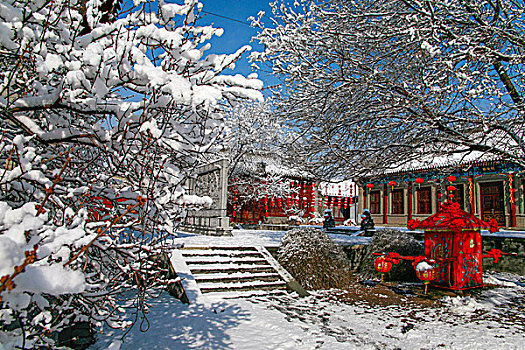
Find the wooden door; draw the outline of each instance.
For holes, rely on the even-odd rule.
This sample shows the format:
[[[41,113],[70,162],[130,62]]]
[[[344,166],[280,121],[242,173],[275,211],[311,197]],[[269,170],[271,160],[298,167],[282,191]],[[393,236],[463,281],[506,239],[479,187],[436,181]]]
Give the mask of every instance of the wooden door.
[[[489,221],[492,219],[496,219],[496,220],[500,226],[506,226],[505,217],[504,207],[504,203],[503,182],[492,182],[488,183],[484,183],[480,184],[481,208],[481,218],[485,221]]]

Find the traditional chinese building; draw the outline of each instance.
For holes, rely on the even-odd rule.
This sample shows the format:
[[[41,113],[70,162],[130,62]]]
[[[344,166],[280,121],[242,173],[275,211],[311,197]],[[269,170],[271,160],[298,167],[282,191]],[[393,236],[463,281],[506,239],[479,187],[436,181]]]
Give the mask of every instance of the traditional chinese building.
[[[497,159],[476,160],[453,162],[427,167],[414,166],[383,173],[372,176],[362,177],[357,181],[359,188],[359,196],[363,199],[360,204],[360,209],[369,208],[376,224],[383,224],[391,226],[405,226],[410,219],[424,219],[438,211],[440,206],[449,195],[453,194],[453,200],[458,203],[461,209],[485,221],[496,220],[501,227],[525,229],[525,169],[513,163]]]
[[[262,157],[252,155],[241,164],[236,171],[236,175],[231,177],[228,192],[228,216],[231,222],[250,223],[282,224],[291,220],[301,223],[308,223],[322,218],[322,214],[325,209],[331,209],[335,220],[339,224],[351,217],[355,219],[357,208],[357,188],[353,182],[325,183],[320,183],[310,176],[282,162],[278,159],[266,156]]]

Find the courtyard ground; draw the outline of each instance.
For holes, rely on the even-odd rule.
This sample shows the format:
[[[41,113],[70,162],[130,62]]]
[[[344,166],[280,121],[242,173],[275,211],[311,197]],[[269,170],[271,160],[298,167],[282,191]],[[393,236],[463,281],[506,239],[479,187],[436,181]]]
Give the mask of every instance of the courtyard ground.
[[[356,280],[348,290],[333,290],[313,292],[310,296],[301,298],[294,293],[254,295],[248,298],[226,299],[235,295],[208,295],[189,305],[182,304],[165,293],[153,302],[147,320],[139,320],[122,343],[119,331],[104,329],[91,349],[317,349],[521,349],[525,341],[525,276],[490,272],[485,274],[484,281],[489,285],[485,288],[459,294],[431,288],[425,297],[420,283],[404,284],[387,283],[378,284]],[[186,244],[198,244],[205,240],[207,244],[258,244],[270,246],[276,245],[282,236],[281,232],[236,230],[233,237],[205,237],[184,234],[175,241]],[[333,237],[337,240],[363,240],[363,237]]]

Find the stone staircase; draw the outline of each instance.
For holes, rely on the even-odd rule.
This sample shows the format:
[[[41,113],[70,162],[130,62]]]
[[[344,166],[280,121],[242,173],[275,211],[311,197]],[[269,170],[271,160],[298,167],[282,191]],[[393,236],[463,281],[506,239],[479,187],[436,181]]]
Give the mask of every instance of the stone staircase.
[[[287,289],[296,289],[297,285],[301,289],[300,294],[304,291],[293,279],[289,273],[283,269],[268,251],[264,247],[258,246],[185,246],[179,250],[197,285],[202,293],[222,293],[226,292],[232,294],[262,292],[283,292]]]

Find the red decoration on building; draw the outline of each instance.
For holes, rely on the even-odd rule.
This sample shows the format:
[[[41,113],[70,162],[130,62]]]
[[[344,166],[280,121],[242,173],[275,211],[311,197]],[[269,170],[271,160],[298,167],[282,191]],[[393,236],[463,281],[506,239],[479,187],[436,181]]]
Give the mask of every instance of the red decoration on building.
[[[397,182],[392,180],[392,181],[389,182],[388,185],[391,186],[391,187],[393,191],[394,186],[397,186]]]
[[[450,182],[452,182],[456,181],[456,177],[452,175],[451,175],[447,177],[447,180]]]
[[[367,186],[366,187],[370,189],[374,188],[374,184],[370,183],[369,183],[365,185]]]
[[[422,183],[424,183],[424,179],[422,178],[416,178],[415,181],[415,183],[417,183],[420,189]]]
[[[448,197],[451,199],[454,198],[454,194],[453,192],[457,189],[454,186],[450,185],[448,186],[447,187],[447,191],[449,191]]]

